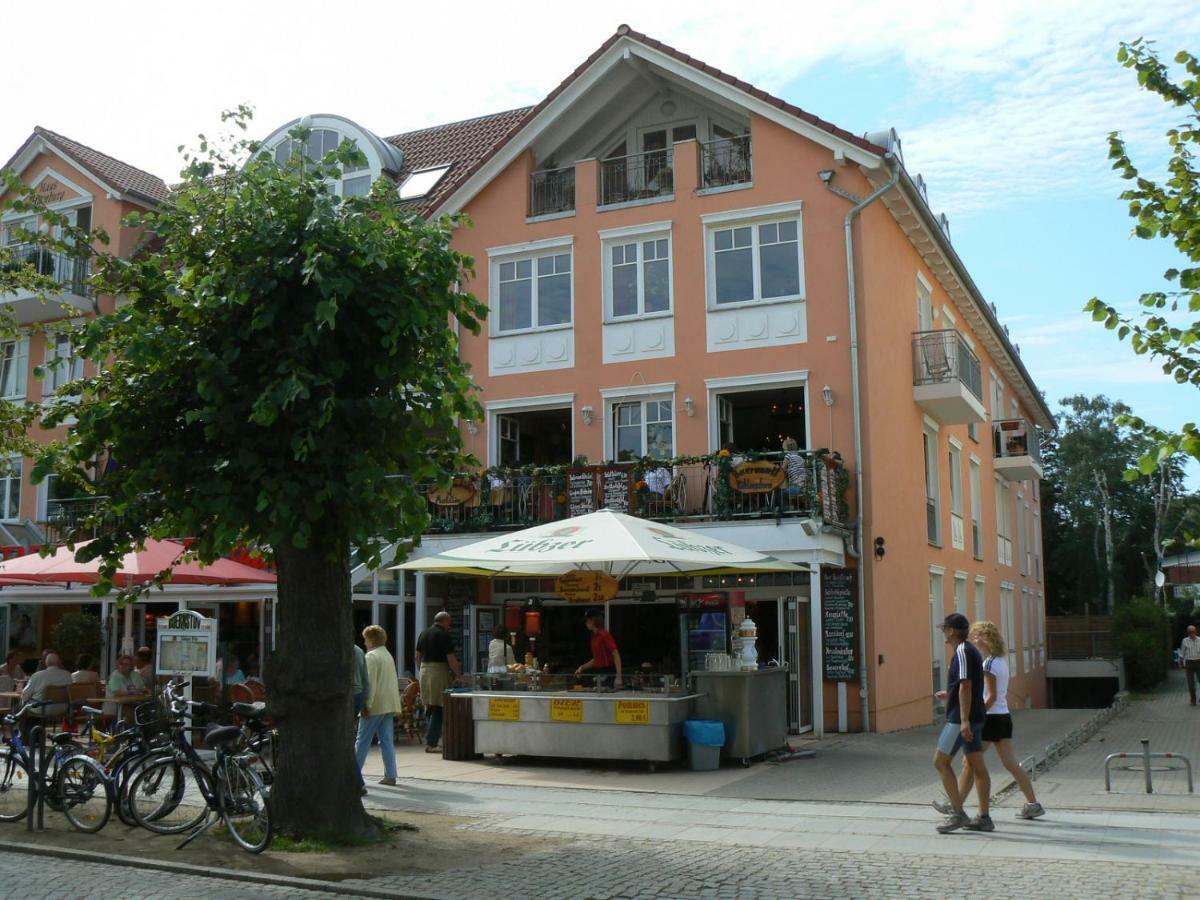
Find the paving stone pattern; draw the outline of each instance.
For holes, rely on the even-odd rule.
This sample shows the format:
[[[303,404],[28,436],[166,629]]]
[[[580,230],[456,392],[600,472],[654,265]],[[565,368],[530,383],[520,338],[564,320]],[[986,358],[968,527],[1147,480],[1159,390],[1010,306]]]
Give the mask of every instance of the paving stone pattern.
[[[267,885],[141,869],[98,863],[81,862],[20,853],[0,852],[0,895],[25,900],[115,900],[169,900],[210,897],[222,900],[249,900],[272,897],[329,900],[329,893],[298,890],[291,886]]]

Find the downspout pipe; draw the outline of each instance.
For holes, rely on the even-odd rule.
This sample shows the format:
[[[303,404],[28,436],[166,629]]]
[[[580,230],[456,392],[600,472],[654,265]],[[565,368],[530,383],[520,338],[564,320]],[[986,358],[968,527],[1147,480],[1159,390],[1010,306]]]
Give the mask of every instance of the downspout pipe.
[[[888,182],[853,206],[846,215],[844,225],[847,262],[853,421],[856,458],[855,485],[859,508],[856,525],[855,542],[859,552],[860,570],[857,581],[860,642],[860,698],[863,733],[871,733],[869,717],[868,650],[866,622],[866,602],[865,571],[868,555],[864,546],[864,453],[863,449],[858,338],[856,277],[853,227],[855,218],[897,184],[900,174],[900,164],[891,150],[884,156],[891,173]],[[846,195],[827,182],[832,191]]]

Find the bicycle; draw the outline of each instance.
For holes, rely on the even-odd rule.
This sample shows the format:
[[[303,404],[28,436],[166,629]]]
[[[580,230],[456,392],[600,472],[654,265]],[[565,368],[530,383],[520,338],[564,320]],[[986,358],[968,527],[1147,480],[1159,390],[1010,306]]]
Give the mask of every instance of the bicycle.
[[[89,740],[83,747],[84,753],[95,760],[104,771],[119,819],[126,825],[137,826],[129,807],[128,787],[133,776],[141,766],[159,757],[169,746],[169,722],[163,714],[158,703],[151,701],[135,708],[135,725],[118,726],[112,733],[104,732],[96,726],[96,719],[104,715],[102,711],[93,707],[83,706],[80,710],[88,716],[83,732]]]
[[[129,783],[130,812],[137,824],[159,834],[177,834],[191,832],[178,848],[182,848],[219,822],[223,822],[236,842],[250,853],[262,852],[272,841],[273,827],[268,794],[262,782],[247,760],[246,733],[242,725],[210,726],[206,733],[206,742],[215,749],[215,759],[210,767],[184,737],[183,719],[191,716],[187,709],[208,708],[206,703],[174,700],[171,707],[177,721],[172,737],[172,752],[145,764]]]
[[[0,822],[18,822],[41,800],[53,810],[62,812],[74,828],[85,833],[94,833],[103,828],[112,815],[113,799],[109,781],[102,767],[93,759],[85,754],[72,733],[64,732],[54,735],[50,752],[45,752],[32,780],[30,773],[35,770],[33,758],[20,733],[19,722],[35,709],[49,704],[33,700],[3,719],[12,727],[12,735],[0,751]],[[29,792],[33,794],[31,807]]]

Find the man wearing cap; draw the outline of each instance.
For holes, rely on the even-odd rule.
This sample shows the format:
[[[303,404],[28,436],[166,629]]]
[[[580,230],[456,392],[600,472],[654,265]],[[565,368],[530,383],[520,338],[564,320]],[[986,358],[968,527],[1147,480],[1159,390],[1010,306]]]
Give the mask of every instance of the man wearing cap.
[[[967,640],[970,624],[967,618],[959,613],[952,613],[945,618],[942,629],[945,640],[954,650],[948,672],[947,691],[937,693],[938,699],[945,699],[947,704],[946,722],[937,743],[934,765],[940,776],[951,806],[951,813],[937,831],[944,834],[963,828],[972,831],[994,831],[994,826],[989,814],[990,779],[983,756],[982,734],[985,720],[983,660],[979,650]],[[964,750],[967,765],[973,773],[979,805],[979,815],[971,820],[963,810],[963,799],[958,788],[951,762],[960,747]]]
[[[608,676],[615,674],[614,689],[619,689],[623,686],[622,675],[622,663],[620,653],[614,638],[608,630],[603,628],[604,614],[600,608],[589,608],[585,614],[585,625],[591,633],[591,642],[592,658],[577,668],[575,674],[579,675],[591,669],[596,675],[596,685],[599,689],[608,685]]]

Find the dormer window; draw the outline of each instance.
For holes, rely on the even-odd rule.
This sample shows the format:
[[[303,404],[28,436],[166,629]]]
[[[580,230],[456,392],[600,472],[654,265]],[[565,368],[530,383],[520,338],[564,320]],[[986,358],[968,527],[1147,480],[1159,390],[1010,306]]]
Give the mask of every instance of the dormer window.
[[[304,147],[305,156],[312,162],[319,162],[328,154],[336,150],[343,138],[338,132],[331,129],[313,129]],[[355,196],[364,196],[369,192],[372,179],[368,165],[348,165],[343,168],[343,175],[339,193],[346,197]],[[275,160],[281,166],[287,163],[296,142],[287,137],[276,146],[274,153]],[[344,138],[356,144],[352,138]]]
[[[321,115],[304,120],[304,124],[311,129],[303,148],[304,156],[315,163],[338,148],[343,141],[351,141],[366,157],[366,164],[344,167],[341,181],[333,187],[342,197],[363,196],[368,194],[373,183],[384,173],[398,173],[403,166],[403,155],[398,147],[387,143],[349,120],[339,116]],[[283,166],[295,151],[296,142],[290,138],[289,133],[301,120],[296,119],[277,129],[263,142],[278,164]]]

